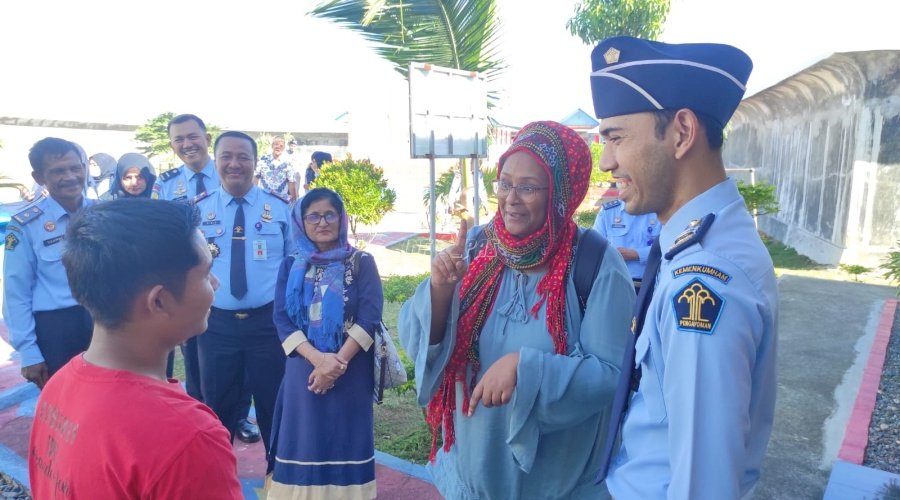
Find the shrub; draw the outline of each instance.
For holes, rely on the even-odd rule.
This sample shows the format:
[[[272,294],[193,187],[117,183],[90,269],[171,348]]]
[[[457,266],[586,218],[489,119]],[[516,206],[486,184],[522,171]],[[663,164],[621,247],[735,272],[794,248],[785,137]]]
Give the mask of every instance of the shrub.
[[[746,207],[751,214],[760,215],[772,214],[776,213],[780,210],[778,202],[775,196],[775,186],[764,182],[762,182],[752,185],[747,184],[739,180],[737,186],[739,192],[744,199]]]
[[[599,211],[582,211],[576,213],[573,218],[578,226],[586,228],[592,228],[598,215]]]
[[[861,265],[849,265],[841,264],[839,267],[844,271],[853,276],[854,281],[859,281],[859,275],[865,273],[872,271],[872,269],[865,267]]]
[[[314,183],[314,187],[324,187],[334,190],[342,197],[349,219],[351,233],[356,239],[357,223],[370,224],[377,224],[387,212],[393,210],[396,194],[394,190],[387,187],[387,182],[383,174],[383,170],[373,165],[368,159],[356,160],[349,156],[345,159],[324,165]]]
[[[382,279],[382,283],[384,295],[385,302],[395,302],[400,303],[404,302],[414,294],[416,287],[431,274],[425,273],[417,275],[401,276],[396,275],[388,276]]]
[[[900,296],[900,241],[897,242],[898,249],[889,253],[885,258],[879,268],[884,270],[885,272],[883,276],[893,282],[898,284],[898,290],[897,295]]]

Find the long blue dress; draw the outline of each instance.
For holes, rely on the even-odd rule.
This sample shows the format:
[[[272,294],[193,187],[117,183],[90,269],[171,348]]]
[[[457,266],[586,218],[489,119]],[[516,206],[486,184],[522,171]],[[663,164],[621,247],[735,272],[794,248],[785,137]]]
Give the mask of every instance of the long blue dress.
[[[336,381],[334,388],[323,395],[314,394],[307,387],[308,376],[313,372],[312,363],[295,353],[297,327],[288,316],[284,307],[286,283],[294,258],[289,256],[282,264],[278,277],[274,307],[274,321],[287,355],[285,375],[277,396],[269,461],[269,469],[272,475],[267,498],[293,498],[366,499],[375,497],[373,413],[373,349],[362,350],[350,361],[345,374]],[[344,287],[346,325],[358,324],[371,337],[379,326],[382,317],[383,297],[380,278],[373,258],[368,254],[361,254],[357,275],[351,276],[349,262]],[[316,266],[311,266],[309,273],[316,273]]]
[[[454,417],[456,442],[447,453],[441,449],[429,467],[437,488],[447,499],[595,499],[607,496],[605,485],[594,485],[626,341],[630,331],[634,293],[631,278],[620,254],[610,245],[607,249],[582,318],[572,277],[567,281],[566,320],[569,349],[566,356],[556,354],[546,324],[546,305],[541,308],[536,319],[529,312],[538,299],[536,285],[546,271],[520,272],[505,267],[495,304],[485,322],[480,339],[481,377],[496,360],[511,352],[519,352],[517,384],[510,404],[487,409],[479,404],[472,417],[462,416],[462,385],[457,385],[457,403]],[[398,332],[406,351],[415,361],[419,405],[426,406],[439,386],[455,341],[459,302],[455,294],[443,342],[428,345],[431,319],[430,280],[426,280],[401,310]]]

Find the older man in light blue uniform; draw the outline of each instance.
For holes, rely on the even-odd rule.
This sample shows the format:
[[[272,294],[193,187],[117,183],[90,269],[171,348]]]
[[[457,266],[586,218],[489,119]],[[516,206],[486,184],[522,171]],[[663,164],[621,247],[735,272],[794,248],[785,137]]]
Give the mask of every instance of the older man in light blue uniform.
[[[48,196],[41,196],[14,216],[7,227],[3,273],[4,289],[4,317],[9,330],[12,347],[21,355],[22,377],[42,388],[51,376],[73,357],[86,349],[91,340],[93,324],[89,314],[72,296],[61,259],[65,245],[64,235],[71,217],[83,208],[95,203],[84,196],[86,169],[83,152],[77,144],[61,139],[48,137],[35,143],[29,154],[34,180],[48,191]]]
[[[648,258],[648,267],[635,310],[633,345],[626,357],[614,403],[611,436],[617,432],[616,417],[626,409],[621,442],[614,459],[600,470],[615,498],[737,499],[750,497],[757,482],[772,427],[775,399],[777,291],[772,263],[733,180],[726,177],[721,154],[722,130],[742,98],[752,65],[748,56],[734,47],[716,44],[673,45],[618,36],[601,42],[592,53],[593,72],[591,78],[596,115],[602,119],[600,133],[607,143],[599,166],[615,177],[627,212],[635,214],[655,212],[665,225]]]
[[[655,213],[634,215],[629,214],[625,209],[625,204],[620,200],[614,200],[604,204],[595,221],[594,228],[614,246],[624,259],[636,289],[640,288],[641,280],[644,273],[652,244],[660,232],[662,226]]]
[[[201,228],[213,256],[213,272],[219,279],[220,285],[215,295],[207,331],[199,337],[201,380],[205,401],[219,417],[233,438],[243,414],[241,396],[245,379],[254,398],[258,423],[266,449],[269,445],[276,395],[284,372],[285,356],[273,322],[273,304],[277,274],[282,259],[292,251],[288,201],[255,185],[254,171],[257,163],[256,142],[241,132],[225,132],[217,138],[215,145],[216,164],[222,182],[220,189],[201,196],[196,203],[201,219]]]

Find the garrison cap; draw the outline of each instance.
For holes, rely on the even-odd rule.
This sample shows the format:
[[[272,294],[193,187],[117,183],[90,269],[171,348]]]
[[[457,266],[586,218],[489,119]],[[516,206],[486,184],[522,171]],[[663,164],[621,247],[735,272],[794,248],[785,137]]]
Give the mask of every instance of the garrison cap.
[[[596,117],[601,118],[668,109],[687,108],[711,118],[724,128],[742,99],[752,67],[752,61],[746,53],[730,45],[706,43],[670,44],[624,36],[603,39],[592,51],[591,87]]]

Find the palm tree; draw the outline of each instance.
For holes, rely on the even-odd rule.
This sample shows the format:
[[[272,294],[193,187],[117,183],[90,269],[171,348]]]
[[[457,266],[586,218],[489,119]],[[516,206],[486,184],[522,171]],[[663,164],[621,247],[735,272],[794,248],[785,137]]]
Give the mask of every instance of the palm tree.
[[[355,31],[374,44],[374,49],[380,56],[394,65],[395,70],[408,79],[409,62],[427,63],[461,70],[483,73],[489,83],[495,80],[504,67],[502,60],[498,57],[499,27],[495,14],[496,0],[326,0],[309,13],[314,16],[330,20],[342,27]],[[463,192],[468,184],[464,161],[461,169]],[[497,99],[499,92],[488,90],[489,106]]]

